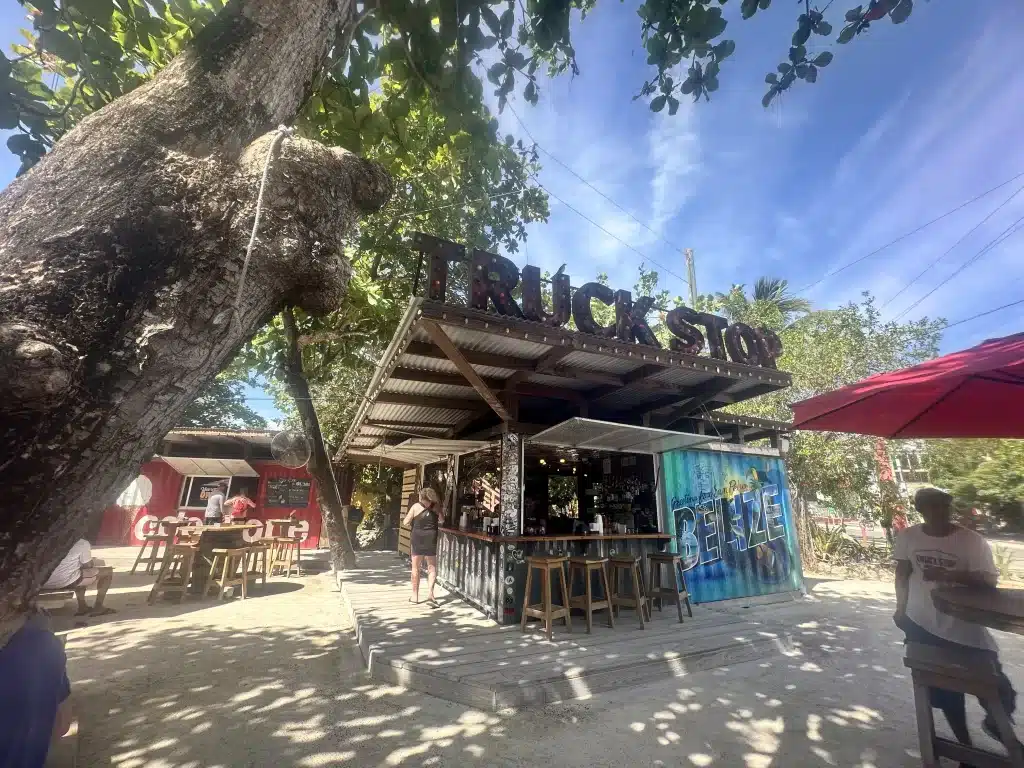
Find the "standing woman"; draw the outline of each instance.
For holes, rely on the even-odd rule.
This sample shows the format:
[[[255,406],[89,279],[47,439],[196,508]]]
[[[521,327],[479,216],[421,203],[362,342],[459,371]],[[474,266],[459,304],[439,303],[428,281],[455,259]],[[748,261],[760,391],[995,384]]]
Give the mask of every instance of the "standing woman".
[[[434,594],[434,587],[437,573],[436,560],[439,521],[443,516],[438,495],[433,489],[428,487],[421,490],[419,494],[419,502],[412,505],[405,516],[403,524],[411,527],[411,551],[412,571],[411,575],[412,595],[411,602],[418,603],[420,573],[423,561],[426,560],[428,575],[428,603],[433,607],[438,607]]]

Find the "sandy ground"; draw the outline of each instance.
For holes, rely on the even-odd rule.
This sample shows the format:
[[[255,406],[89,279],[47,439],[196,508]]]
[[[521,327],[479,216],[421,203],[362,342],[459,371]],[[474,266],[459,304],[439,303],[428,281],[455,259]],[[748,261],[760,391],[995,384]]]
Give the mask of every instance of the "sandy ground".
[[[149,577],[128,577],[119,572],[109,603],[120,613],[73,632],[68,641],[69,669],[82,727],[80,766],[533,766],[820,766],[919,766],[910,686],[902,665],[900,636],[890,622],[894,599],[890,585],[875,582],[809,580],[810,599],[801,603],[753,608],[789,625],[805,647],[803,657],[767,659],[534,710],[486,713],[367,679],[331,576],[322,574],[273,581],[246,600],[144,606]],[[999,634],[1009,675],[1024,682],[1024,638]],[[134,552],[108,549],[100,555],[118,566]],[[970,710],[976,733],[981,710],[972,702]]]

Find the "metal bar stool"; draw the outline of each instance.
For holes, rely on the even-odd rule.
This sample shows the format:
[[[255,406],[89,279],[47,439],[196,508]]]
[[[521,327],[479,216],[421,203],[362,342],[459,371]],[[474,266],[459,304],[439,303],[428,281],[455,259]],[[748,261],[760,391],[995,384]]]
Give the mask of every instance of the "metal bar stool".
[[[620,606],[630,607],[634,609],[640,621],[641,629],[645,629],[647,622],[651,620],[648,601],[646,596],[642,568],[642,559],[640,555],[619,554],[609,557],[612,579],[611,600],[616,617]],[[628,590],[625,594],[620,590],[623,586]],[[620,575],[625,577],[620,585]]]
[[[544,622],[547,639],[552,641],[552,626],[555,619],[564,618],[567,629],[571,634],[572,628],[570,614],[569,593],[566,572],[567,556],[529,556],[527,560],[527,572],[521,624],[521,630],[525,633],[529,617],[537,618]],[[551,574],[556,571],[561,577],[562,602],[556,606],[552,601]],[[539,570],[541,574],[541,603],[530,604],[534,570]]]
[[[584,611],[586,619],[587,633],[591,633],[593,626],[593,611],[598,610],[607,610],[608,627],[614,628],[614,622],[608,572],[608,558],[569,557],[570,608],[578,608]],[[572,595],[572,586],[575,582],[575,572],[580,573],[585,585],[584,595]],[[592,583],[592,576],[596,573],[601,583],[603,598],[598,600],[593,600]]]
[[[649,568],[648,589],[648,614],[652,614],[654,601],[657,600],[659,612],[663,610],[664,598],[671,598],[676,604],[680,623],[684,622],[682,605],[685,600],[687,612],[691,619],[693,615],[688,592],[685,586],[684,573],[680,555],[671,553],[652,553],[647,556]],[[670,585],[662,585],[662,569],[663,565],[671,565],[671,574]]]

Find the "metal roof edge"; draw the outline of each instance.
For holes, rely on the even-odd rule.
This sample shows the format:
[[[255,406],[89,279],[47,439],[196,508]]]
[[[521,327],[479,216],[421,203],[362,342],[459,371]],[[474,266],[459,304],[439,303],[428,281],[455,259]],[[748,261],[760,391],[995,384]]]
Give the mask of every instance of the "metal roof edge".
[[[394,360],[402,351],[407,343],[409,331],[419,315],[424,300],[420,297],[413,297],[380,362],[377,367],[354,417],[335,455],[335,461],[342,461],[349,445],[361,428],[370,404],[371,394],[378,390],[385,372],[389,372]]]
[[[569,345],[580,351],[620,358],[633,358],[638,364],[653,363],[670,367],[687,368],[712,373],[722,373],[734,379],[754,378],[769,382],[778,378],[778,384],[788,388],[792,383],[792,373],[778,369],[744,364],[700,355],[691,355],[660,347],[651,347],[593,335],[505,315],[500,315],[470,308],[450,305],[435,301],[423,300],[423,314],[444,324],[461,325],[454,318],[461,318],[463,326],[472,321],[503,326],[507,335],[512,327],[527,340],[545,343],[553,347]],[[538,338],[530,338],[530,334],[535,332]],[[553,338],[540,341],[545,335]]]

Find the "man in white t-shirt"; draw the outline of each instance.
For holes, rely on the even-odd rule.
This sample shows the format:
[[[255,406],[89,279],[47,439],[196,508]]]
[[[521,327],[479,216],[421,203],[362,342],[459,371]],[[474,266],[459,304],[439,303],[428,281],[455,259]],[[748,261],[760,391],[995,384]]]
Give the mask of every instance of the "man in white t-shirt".
[[[906,641],[939,647],[963,653],[983,654],[994,663],[1000,678],[1000,696],[1008,713],[1013,714],[1017,694],[999,664],[997,645],[986,627],[950,616],[939,611],[932,602],[932,591],[940,585],[957,584],[980,587],[994,587],[999,580],[990,545],[982,536],[952,523],[952,496],[938,489],[925,487],[915,494],[914,505],[924,520],[923,524],[912,526],[899,533],[895,542],[897,608],[893,619],[906,636]],[[957,739],[964,744],[972,743],[967,727],[965,695],[932,687],[930,695],[932,706],[942,710]],[[986,713],[982,728],[999,741],[992,716]]]
[[[114,613],[114,610],[102,605],[113,579],[113,568],[105,565],[103,561],[93,557],[88,540],[80,539],[74,544],[69,552],[53,571],[44,585],[43,589],[70,589],[74,591],[78,605],[77,615],[85,615],[100,616]],[[97,595],[94,605],[90,608],[85,599],[86,589],[93,586],[97,587]]]

